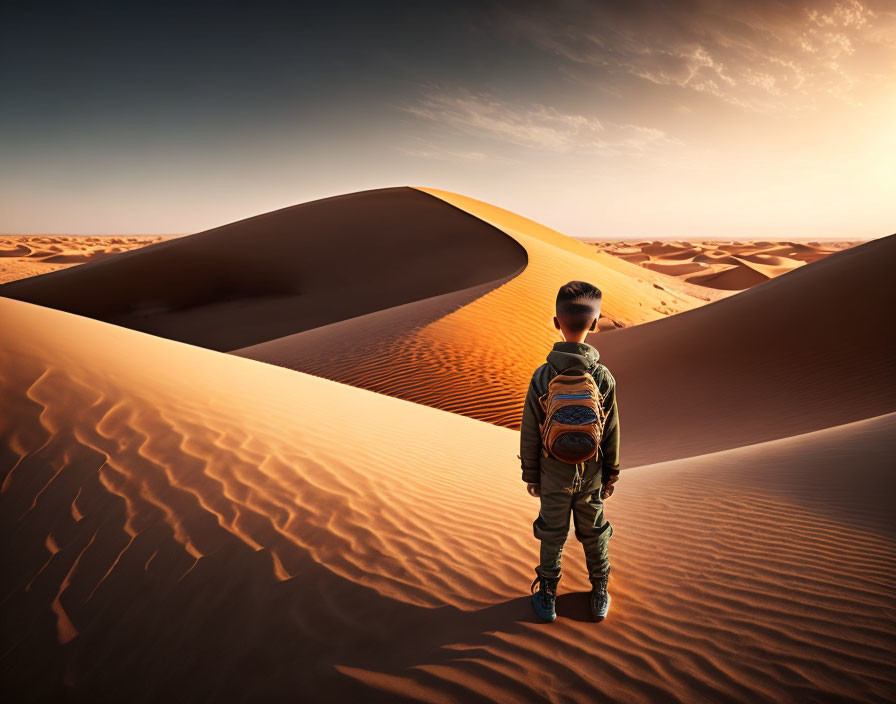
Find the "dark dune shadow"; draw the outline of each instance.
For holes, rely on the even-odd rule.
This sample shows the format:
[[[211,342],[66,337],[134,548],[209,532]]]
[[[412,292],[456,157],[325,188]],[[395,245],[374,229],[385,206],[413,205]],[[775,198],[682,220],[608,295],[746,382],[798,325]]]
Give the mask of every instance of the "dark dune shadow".
[[[670,317],[616,331],[589,335],[587,341],[597,347],[618,382],[620,414],[626,419],[625,465],[630,467],[714,452],[814,431],[896,411],[896,369],[892,352],[896,339],[893,326],[881,324],[896,306],[896,287],[891,269],[896,253],[896,234],[842,250],[737,294]]]

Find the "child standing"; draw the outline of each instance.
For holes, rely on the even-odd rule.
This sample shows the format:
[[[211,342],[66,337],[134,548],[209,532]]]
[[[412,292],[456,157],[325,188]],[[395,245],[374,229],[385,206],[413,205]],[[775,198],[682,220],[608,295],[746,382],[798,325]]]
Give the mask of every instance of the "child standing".
[[[561,573],[561,554],[569,532],[570,513],[573,517],[576,537],[584,548],[589,578],[592,584],[590,599],[592,613],[597,620],[606,617],[610,602],[607,586],[610,569],[608,542],[614,528],[604,517],[604,499],[612,495],[619,473],[619,417],[616,399],[616,382],[605,365],[598,363],[599,351],[584,341],[587,333],[596,331],[601,305],[601,290],[586,282],[572,281],[559,289],[553,323],[562,336],[547,356],[547,362],[536,369],[531,379],[524,404],[520,441],[522,477],[530,494],[540,498],[540,512],[533,524],[534,535],[541,542],[539,563],[531,589],[533,608],[543,621],[552,621],[556,618],[555,605],[556,592]],[[549,381],[560,372],[569,369],[586,370],[592,375],[600,392],[606,417],[598,452],[580,465],[570,464],[547,454],[543,448],[540,427],[545,421],[545,412],[539,399],[547,394]]]

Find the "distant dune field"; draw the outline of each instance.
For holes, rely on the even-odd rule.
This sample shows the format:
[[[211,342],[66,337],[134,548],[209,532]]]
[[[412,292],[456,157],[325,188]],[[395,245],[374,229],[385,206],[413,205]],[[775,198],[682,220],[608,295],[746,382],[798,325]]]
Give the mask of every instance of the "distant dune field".
[[[896,235],[827,253],[741,291],[712,291],[666,271],[653,271],[478,200],[434,189],[398,188],[325,199],[0,286],[0,596],[4,621],[0,677],[15,701],[534,701],[717,702],[896,701],[896,524],[892,510],[896,417],[894,338]],[[597,625],[589,616],[584,559],[572,532],[566,547],[556,623],[538,623],[527,598],[539,550],[531,529],[539,507],[520,481],[518,424],[528,379],[559,335],[550,322],[557,286],[581,277],[606,292],[600,332],[587,336],[618,381],[623,474],[605,511],[613,526],[610,618]]]
[[[57,271],[100,259],[113,254],[138,248],[166,239],[166,236],[131,236],[7,235],[0,237],[0,284]]]
[[[811,262],[861,243],[855,240],[798,242],[794,241],[676,241],[666,242],[655,240],[638,242],[620,241],[595,241],[590,243],[600,251],[609,253],[650,270],[678,277],[688,283],[725,291],[744,290]]]

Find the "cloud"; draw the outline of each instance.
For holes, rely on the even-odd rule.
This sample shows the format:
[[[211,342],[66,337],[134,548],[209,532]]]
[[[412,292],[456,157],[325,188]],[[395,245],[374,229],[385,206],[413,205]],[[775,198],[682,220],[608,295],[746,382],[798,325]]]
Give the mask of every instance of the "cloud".
[[[449,149],[437,144],[429,143],[423,143],[416,148],[412,148],[402,145],[397,145],[395,148],[400,152],[408,156],[429,159],[458,162],[473,161],[484,161],[490,157],[483,152],[477,151],[469,151]]]
[[[662,130],[646,126],[605,122],[593,116],[562,112],[553,107],[537,103],[526,105],[504,101],[487,92],[474,92],[464,88],[443,89],[427,86],[415,103],[404,106],[404,110],[420,119],[432,122],[456,132],[471,136],[490,139],[522,147],[555,153],[616,154],[640,152],[653,145],[678,142],[668,137]]]
[[[861,91],[896,81],[896,13],[888,0],[825,0],[790,3],[768,0],[734,3],[723,0],[684,0],[674,3],[646,0],[596,3],[568,0],[556,4],[532,3],[528,10],[494,11],[493,21],[507,32],[526,39],[579,70],[580,78],[600,77],[608,84],[635,76],[651,84],[711,95],[722,101],[751,111],[796,113],[816,109],[828,98],[855,104],[861,103]]]

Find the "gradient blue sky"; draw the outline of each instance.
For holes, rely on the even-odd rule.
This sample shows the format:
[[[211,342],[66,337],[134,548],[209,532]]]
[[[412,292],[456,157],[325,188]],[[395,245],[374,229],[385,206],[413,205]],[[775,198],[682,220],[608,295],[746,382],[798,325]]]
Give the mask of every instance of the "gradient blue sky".
[[[317,198],[387,185],[423,185],[452,190],[508,208],[576,237],[774,238],[805,237],[871,238],[896,232],[896,3],[890,0],[797,2],[697,0],[610,2],[453,3],[329,2],[311,10],[303,3],[233,2],[6,2],[0,24],[2,109],[0,113],[0,231],[8,233],[188,233]]]

